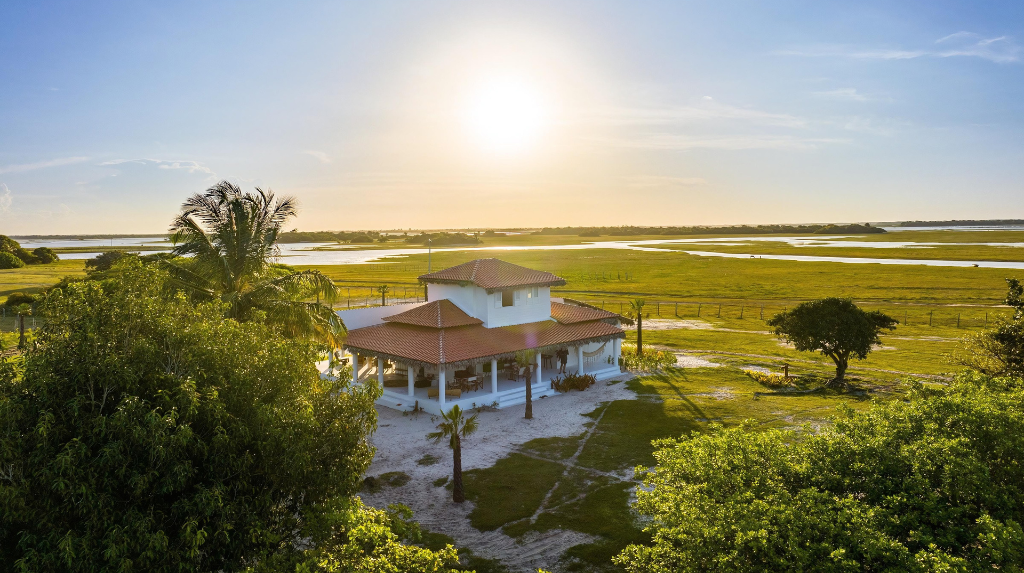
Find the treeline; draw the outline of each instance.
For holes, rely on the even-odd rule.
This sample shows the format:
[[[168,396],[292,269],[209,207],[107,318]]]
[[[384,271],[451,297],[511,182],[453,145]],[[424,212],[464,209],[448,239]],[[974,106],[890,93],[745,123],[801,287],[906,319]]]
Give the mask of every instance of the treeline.
[[[610,227],[565,227],[545,228],[535,234],[543,235],[573,235],[586,237],[607,236],[668,235],[738,234],[863,234],[886,233],[884,229],[867,224],[792,225],[720,226],[660,227],[626,226]]]
[[[57,261],[58,257],[54,251],[46,247],[40,247],[35,249],[31,252],[21,247],[20,243],[9,237],[4,235],[0,235],[0,269],[7,269],[20,268],[26,265],[43,264],[48,264]]]
[[[991,226],[995,225],[1014,226],[1024,226],[1024,220],[1020,219],[1006,219],[1004,220],[957,220],[935,221],[910,221],[900,222],[898,226],[903,227],[920,227],[943,226]]]
[[[401,241],[409,244],[426,245],[428,240],[435,246],[476,244],[480,243],[479,233],[473,234],[455,232],[421,233],[416,235],[402,234],[389,234],[376,231],[339,232],[323,231],[302,232],[298,231],[283,232],[278,236],[279,243],[334,242],[356,244],[383,243],[390,241]],[[486,236],[501,236],[502,234],[487,232]]]

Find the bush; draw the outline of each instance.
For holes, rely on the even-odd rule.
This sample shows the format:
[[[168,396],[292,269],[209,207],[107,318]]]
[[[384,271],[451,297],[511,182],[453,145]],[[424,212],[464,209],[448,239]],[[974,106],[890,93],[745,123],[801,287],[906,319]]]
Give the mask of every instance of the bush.
[[[25,262],[13,254],[8,252],[0,252],[0,269],[10,269],[21,268],[25,266]]]
[[[787,386],[790,384],[790,380],[784,374],[778,373],[763,372],[754,370],[744,370],[744,373],[754,380],[766,386],[773,388],[778,388]]]
[[[8,478],[0,480],[0,571],[237,571],[252,563],[294,554],[320,539],[324,517],[357,491],[374,452],[366,437],[376,424],[373,385],[350,387],[347,381],[322,380],[314,365],[319,356],[315,344],[286,339],[268,325],[224,319],[219,303],[194,305],[184,298],[162,299],[167,275],[136,262],[113,279],[75,283],[49,293],[42,303],[47,320],[37,332],[39,345],[18,362],[0,362],[0,467]]]
[[[31,251],[40,264],[49,264],[58,261],[59,259],[58,255],[51,249],[46,247],[39,247]]]
[[[918,385],[911,388],[906,400],[875,402],[866,413],[843,408],[833,423],[812,432],[767,429],[746,425],[728,430],[714,425],[708,433],[655,441],[657,467],[637,471],[644,483],[637,491],[636,510],[650,518],[651,545],[632,545],[614,560],[629,572],[882,571],[929,572],[1020,571],[1024,564],[1024,460],[1024,391],[1019,380],[960,375],[947,389],[930,390]]]
[[[563,376],[552,379],[551,384],[551,388],[561,393],[567,392],[571,390],[577,390],[581,391],[585,390],[596,383],[596,378],[590,374],[570,373]]]
[[[123,259],[130,256],[138,256],[133,253],[128,253],[121,251],[109,251],[100,254],[93,258],[86,261],[85,268],[100,272],[110,270],[116,264]]]
[[[38,298],[37,296],[20,292],[16,292],[9,295],[5,301],[4,306],[9,307],[15,307],[24,304],[34,304]]]
[[[623,343],[621,355],[622,365],[628,370],[636,372],[653,372],[662,370],[667,367],[674,366],[677,362],[675,355],[670,352],[646,348],[642,357],[637,356],[636,345],[631,343]]]

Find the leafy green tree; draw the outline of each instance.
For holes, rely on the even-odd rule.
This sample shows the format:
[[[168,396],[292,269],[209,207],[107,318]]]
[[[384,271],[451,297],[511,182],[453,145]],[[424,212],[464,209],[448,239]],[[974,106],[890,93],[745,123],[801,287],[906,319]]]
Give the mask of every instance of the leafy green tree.
[[[117,250],[119,251],[110,251],[104,252],[90,259],[86,260],[85,265],[86,269],[93,271],[100,272],[108,271],[116,265],[120,261],[128,257],[138,256],[134,253],[130,253]]]
[[[387,296],[390,291],[390,287],[387,285],[379,285],[376,290],[381,297],[381,306],[386,306]]]
[[[0,362],[0,571],[236,571],[317,545],[325,517],[357,490],[374,453],[366,437],[376,426],[374,385],[353,387],[345,380],[323,380],[314,365],[319,353],[313,342],[283,338],[276,329],[256,320],[245,323],[223,319],[220,303],[195,304],[181,295],[165,299],[165,271],[129,260],[108,280],[73,283],[49,293],[41,304],[46,320],[36,334],[39,344],[20,362]]]
[[[863,414],[844,407],[834,422],[815,431],[762,430],[752,425],[729,429],[715,427],[708,433],[657,441],[656,468],[639,470],[645,487],[638,488],[636,508],[651,520],[652,545],[629,547],[614,560],[631,573],[661,572],[860,571],[942,572],[1021,571],[1024,564],[1024,465],[1017,462],[1024,458],[1024,394],[1018,381],[965,374],[943,391],[914,387],[906,400],[878,402]]]
[[[836,367],[836,376],[827,386],[840,387],[845,385],[845,376],[851,356],[863,360],[874,346],[881,343],[879,335],[882,330],[894,330],[899,321],[879,311],[863,311],[849,299],[831,297],[799,304],[789,311],[777,314],[766,322],[773,330],[776,335],[792,343],[798,351],[817,351],[831,359]]]
[[[638,298],[629,302],[629,309],[627,312],[628,317],[634,319],[637,326],[637,338],[636,353],[639,358],[643,359],[643,340],[642,336],[643,320],[643,309],[646,301],[642,298]]]
[[[21,268],[25,266],[25,263],[15,255],[9,252],[0,252],[0,269],[10,269]]]
[[[992,329],[965,337],[962,348],[951,356],[952,361],[989,375],[1006,375],[1019,377],[1024,376],[1024,288],[1017,279],[1006,279],[1008,287],[1007,295],[1004,303],[1014,309],[1014,316],[1009,320],[999,318]]]
[[[274,193],[257,188],[255,194],[244,193],[235,185],[223,180],[202,194],[197,194],[187,200],[171,227],[174,255],[188,258],[165,261],[179,286],[202,301],[218,299],[226,304],[226,316],[244,322],[260,316],[289,336],[314,338],[335,347],[339,346],[345,327],[330,306],[338,295],[337,288],[330,279],[318,271],[284,272],[271,261],[278,254],[277,240],[283,224],[298,212],[294,198],[275,199]]]
[[[459,406],[455,405],[447,412],[442,412],[442,422],[438,424],[437,431],[428,434],[427,438],[437,443],[447,438],[449,446],[453,453],[453,501],[457,503],[465,502],[465,496],[463,483],[461,451],[462,439],[474,433],[478,428],[477,413],[467,419]]]
[[[51,249],[47,247],[38,247],[31,252],[41,264],[49,264],[58,261],[59,259],[58,255]]]
[[[38,299],[37,295],[27,294],[19,291],[9,294],[3,306],[11,307],[15,307],[23,304],[27,304],[31,305],[36,303]]]

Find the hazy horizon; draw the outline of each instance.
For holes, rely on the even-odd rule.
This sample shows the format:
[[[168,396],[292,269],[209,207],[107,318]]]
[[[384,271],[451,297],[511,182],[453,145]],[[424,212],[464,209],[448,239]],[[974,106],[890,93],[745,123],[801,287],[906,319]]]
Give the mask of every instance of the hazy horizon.
[[[1024,188],[1024,5],[1018,3],[892,2],[841,3],[515,2],[377,2],[373,3],[215,3],[82,5],[47,2],[0,6],[7,31],[0,44],[0,234],[163,234],[183,200],[221,179],[297,197],[303,209],[289,230],[432,229],[634,225],[653,226],[1024,218],[1017,199]]]

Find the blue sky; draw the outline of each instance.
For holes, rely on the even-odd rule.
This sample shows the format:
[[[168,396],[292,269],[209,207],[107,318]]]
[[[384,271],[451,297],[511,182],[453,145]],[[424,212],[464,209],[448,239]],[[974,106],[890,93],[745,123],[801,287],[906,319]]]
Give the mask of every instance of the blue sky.
[[[8,1],[0,6],[0,231],[9,234],[163,232],[183,199],[222,178],[299,197],[303,210],[295,226],[304,230],[627,224],[695,224],[1024,217],[1024,2],[546,2],[66,3]],[[491,78],[511,78],[539,102],[538,125],[515,153],[493,152],[465,119]],[[499,104],[496,130],[515,128],[515,108],[503,119]]]

